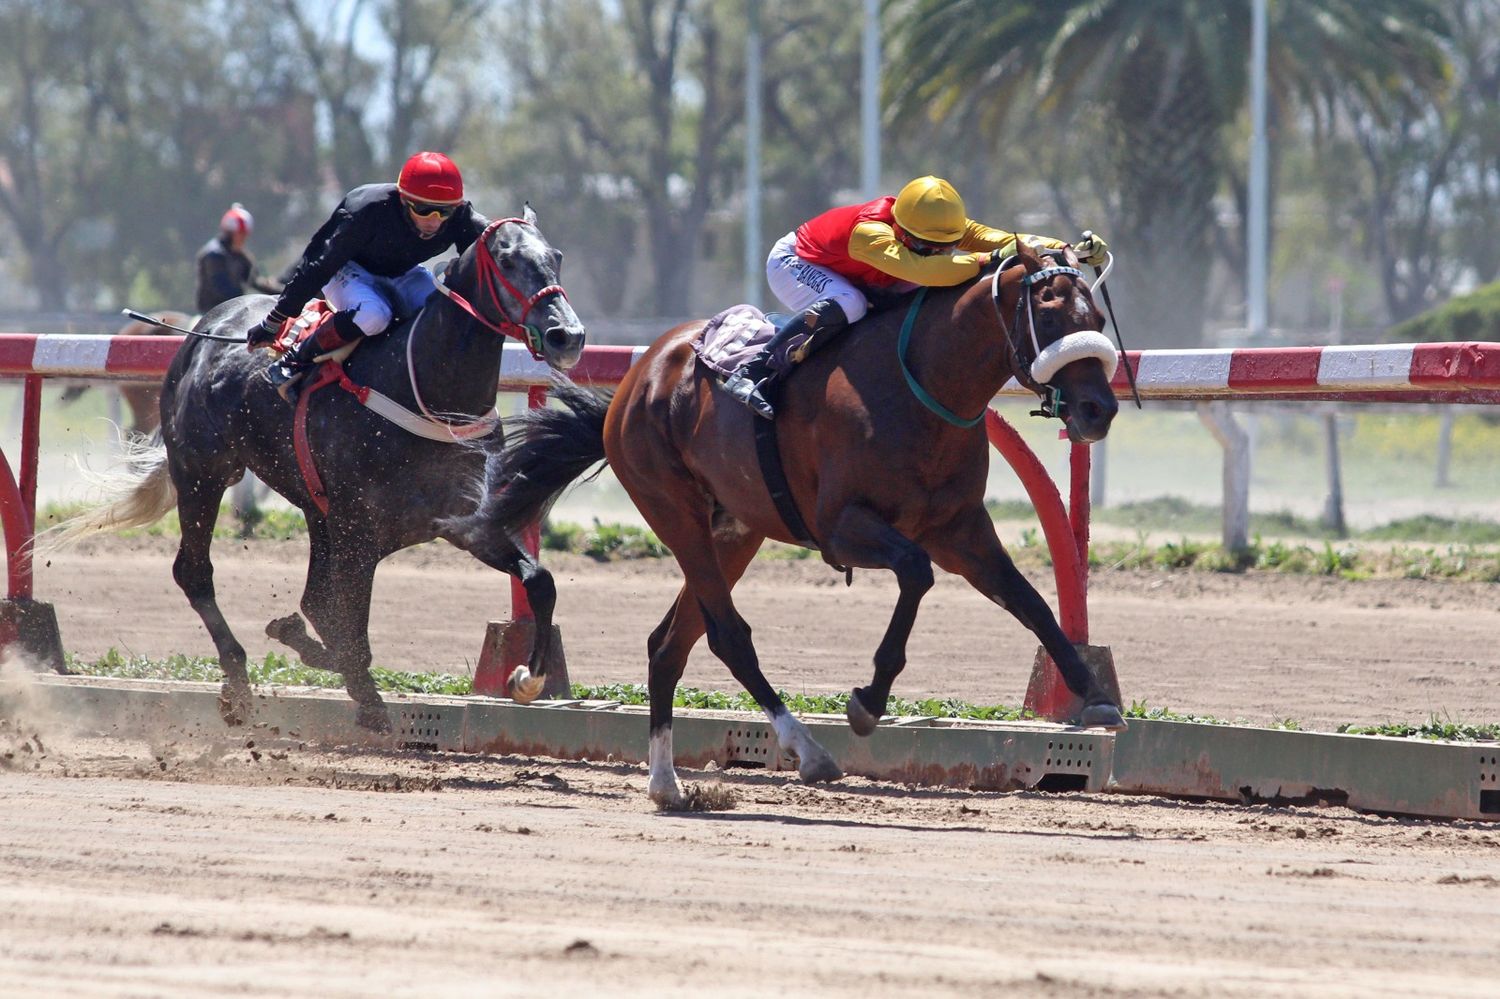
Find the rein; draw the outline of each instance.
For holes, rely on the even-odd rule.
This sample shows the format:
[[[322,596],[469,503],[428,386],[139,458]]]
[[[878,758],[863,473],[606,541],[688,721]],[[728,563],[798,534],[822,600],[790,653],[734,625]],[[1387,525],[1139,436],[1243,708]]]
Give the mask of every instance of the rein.
[[[909,308],[900,331],[897,347],[898,363],[910,390],[924,406],[949,424],[965,429],[973,427],[983,420],[988,407],[983,408],[977,416],[971,419],[962,418],[941,404],[919,384],[906,362],[906,355],[917,315],[928,291],[926,286],[919,290]]]
[[[525,296],[505,277],[487,243],[489,235],[504,224],[533,225],[522,218],[513,217],[493,221],[481,234],[477,241],[483,252],[477,254],[480,288],[502,318],[498,323],[486,318],[461,294],[451,289],[441,280],[435,281],[436,288],[483,326],[503,336],[510,336],[524,343],[535,359],[543,359],[541,330],[525,322],[530,312],[543,299],[555,295],[568,299],[565,290],[559,285],[548,285],[529,297]],[[501,286],[516,300],[523,303],[519,320],[511,320],[498,291]]]

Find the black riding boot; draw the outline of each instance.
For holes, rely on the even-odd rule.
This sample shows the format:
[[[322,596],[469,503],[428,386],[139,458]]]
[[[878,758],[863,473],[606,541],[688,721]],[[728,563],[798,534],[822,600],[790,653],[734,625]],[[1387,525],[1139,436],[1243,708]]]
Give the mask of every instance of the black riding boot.
[[[794,364],[799,364],[848,326],[848,320],[842,307],[835,299],[822,299],[781,326],[756,357],[749,362],[732,378],[724,383],[731,396],[765,419],[773,419],[775,414],[769,398],[772,389]],[[780,353],[786,353],[785,362],[779,367],[772,362]],[[795,348],[789,349],[789,344],[800,335],[806,338]]]
[[[336,313],[311,336],[303,340],[265,370],[265,378],[286,402],[296,404],[298,385],[317,357],[329,353],[362,336],[363,332],[354,321],[354,310],[345,310]]]

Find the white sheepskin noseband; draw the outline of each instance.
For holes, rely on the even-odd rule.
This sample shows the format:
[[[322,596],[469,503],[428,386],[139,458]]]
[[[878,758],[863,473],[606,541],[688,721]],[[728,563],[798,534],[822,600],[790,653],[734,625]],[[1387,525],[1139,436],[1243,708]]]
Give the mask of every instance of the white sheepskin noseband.
[[[1087,358],[1096,358],[1101,361],[1107,380],[1112,378],[1118,365],[1118,354],[1115,346],[1102,332],[1089,330],[1070,333],[1042,349],[1031,366],[1031,376],[1037,383],[1045,385],[1070,363]]]

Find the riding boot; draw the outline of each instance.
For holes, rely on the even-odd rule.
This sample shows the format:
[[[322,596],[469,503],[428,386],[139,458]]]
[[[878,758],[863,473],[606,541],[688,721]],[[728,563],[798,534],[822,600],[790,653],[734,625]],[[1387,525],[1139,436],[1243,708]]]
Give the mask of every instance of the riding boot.
[[[291,404],[296,402],[299,383],[318,357],[331,352],[362,336],[363,332],[355,322],[353,309],[334,313],[331,319],[322,324],[314,334],[306,338],[265,369],[265,378],[285,401]]]
[[[775,387],[793,365],[802,363],[805,359],[849,325],[843,307],[835,299],[821,299],[780,326],[758,355],[750,361],[733,377],[724,383],[731,396],[765,419],[774,419],[774,408],[769,400]],[[788,346],[799,336],[805,336],[804,340],[793,349]],[[774,360],[783,352],[786,356],[779,366]]]

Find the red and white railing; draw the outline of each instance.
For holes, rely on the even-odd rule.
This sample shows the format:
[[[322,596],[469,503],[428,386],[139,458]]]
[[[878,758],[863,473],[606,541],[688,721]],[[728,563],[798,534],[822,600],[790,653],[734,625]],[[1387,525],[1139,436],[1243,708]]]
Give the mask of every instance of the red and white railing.
[[[1236,399],[1481,404],[1500,404],[1500,342],[1461,342],[1356,346],[1141,351],[1129,353],[1142,399],[1191,401]],[[30,601],[34,590],[29,547],[34,533],[42,381],[48,377],[154,381],[164,375],[180,343],[179,338],[0,333],[0,376],[24,379],[23,419],[19,477],[0,453],[0,518],[4,528],[9,602]],[[1090,453],[1087,445],[1071,445],[1069,502],[1065,507],[1058,488],[1028,445],[993,411],[985,421],[989,439],[1015,469],[1037,511],[1053,557],[1062,627],[1075,643],[1088,641],[1087,591]],[[577,381],[602,386],[617,385],[644,347],[588,346],[571,376]],[[502,357],[500,389],[527,392],[532,407],[545,404],[548,369],[519,346],[507,344]],[[531,617],[522,588],[512,585],[514,618]],[[1125,400],[1129,390],[1124,364],[1113,378],[1116,394]],[[1001,396],[1028,396],[1013,379],[1001,390]],[[1046,716],[1048,704],[1030,705]],[[0,646],[11,639],[0,630]]]

